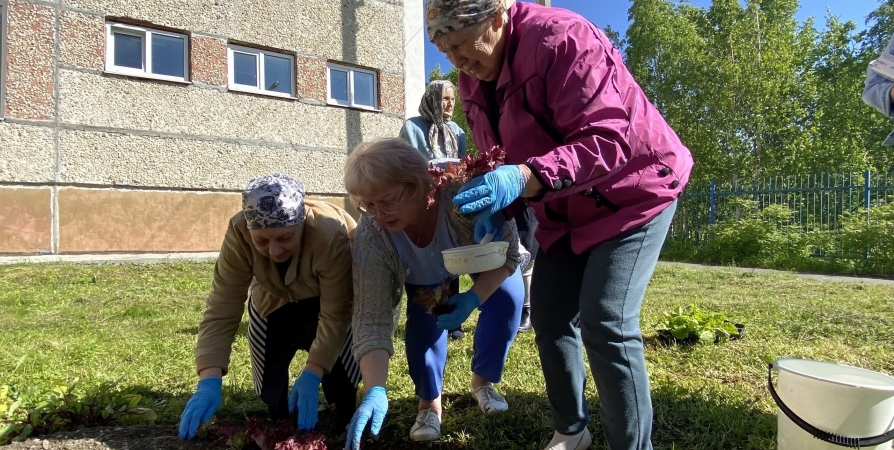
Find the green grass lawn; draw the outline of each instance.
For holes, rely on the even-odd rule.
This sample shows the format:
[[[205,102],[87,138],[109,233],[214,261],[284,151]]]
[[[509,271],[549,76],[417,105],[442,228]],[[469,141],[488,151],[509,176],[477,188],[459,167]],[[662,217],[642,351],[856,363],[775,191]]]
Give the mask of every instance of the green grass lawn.
[[[774,449],[775,445],[776,411],[765,386],[766,364],[780,357],[797,357],[837,362],[894,374],[894,290],[887,286],[809,281],[786,275],[757,275],[724,270],[698,270],[662,265],[653,278],[643,308],[642,328],[645,336],[655,412],[653,441],[656,449]],[[53,381],[79,378],[85,387],[109,380],[119,380],[122,389],[143,394],[145,406],[155,408],[161,422],[174,423],[197,381],[193,366],[193,344],[214,266],[208,262],[162,265],[21,265],[0,267],[0,385],[14,384],[26,391],[49,391]],[[445,381],[445,407],[441,442],[414,446],[407,436],[417,409],[401,343],[397,345],[389,379],[390,410],[379,443],[385,448],[541,449],[551,436],[549,413],[533,333],[520,334],[510,353],[503,382],[498,386],[510,403],[509,413],[484,417],[469,394],[472,338],[451,342]],[[692,303],[748,325],[744,340],[709,346],[668,346],[654,339],[664,313]],[[243,326],[236,339],[230,373],[225,379],[225,399],[217,417],[232,421],[264,411],[264,405],[254,397],[250,375],[247,337]],[[592,383],[588,384],[595,448],[604,448],[596,393]],[[304,362],[301,354],[292,366],[295,375]],[[474,315],[463,327],[469,332],[477,321]]]

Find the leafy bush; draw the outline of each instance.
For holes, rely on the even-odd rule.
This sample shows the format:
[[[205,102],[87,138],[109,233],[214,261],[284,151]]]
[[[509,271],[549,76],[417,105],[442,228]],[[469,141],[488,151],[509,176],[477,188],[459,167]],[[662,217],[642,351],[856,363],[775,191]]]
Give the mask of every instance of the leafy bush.
[[[115,382],[105,382],[85,392],[76,392],[77,380],[70,382],[55,382],[47,398],[29,406],[26,397],[18,387],[11,385],[0,385],[0,445],[21,441],[32,435],[51,433],[65,430],[125,423],[153,423],[157,415],[152,409],[138,406],[143,398],[137,394],[122,392]]]
[[[869,209],[868,217],[865,209],[844,216],[841,220],[840,240],[844,254],[852,256],[858,262],[857,269],[862,272],[881,272],[886,269],[885,265],[894,260],[894,204],[888,204]]]
[[[840,216],[835,230],[817,229],[806,231],[793,220],[794,212],[785,205],[771,205],[756,211],[756,204],[747,198],[729,202],[739,213],[739,219],[722,221],[706,227],[706,238],[697,243],[683,238],[669,239],[662,252],[662,258],[671,260],[723,265],[831,273],[890,275],[894,273],[894,203],[871,208],[868,217],[865,207]]]
[[[709,228],[709,239],[704,246],[705,261],[717,264],[731,264],[755,267],[778,267],[788,265],[792,262],[809,257],[812,250],[810,242],[799,227],[792,225],[793,210],[784,205],[772,205],[753,213],[754,201],[741,201],[745,206],[741,209],[746,211],[740,220],[719,222]]]
[[[701,344],[708,344],[727,341],[732,337],[739,337],[739,329],[722,314],[706,312],[691,304],[686,310],[680,305],[673,312],[665,313],[664,330],[658,330],[668,332],[676,340],[697,342]]]

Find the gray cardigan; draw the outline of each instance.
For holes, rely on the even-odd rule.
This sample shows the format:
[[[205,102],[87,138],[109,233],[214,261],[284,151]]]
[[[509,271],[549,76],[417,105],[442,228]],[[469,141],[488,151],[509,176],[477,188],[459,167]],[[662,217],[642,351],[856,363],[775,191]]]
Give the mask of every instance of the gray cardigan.
[[[370,217],[363,217],[356,228],[352,248],[353,260],[354,307],[352,324],[353,332],[353,354],[357,362],[371,350],[384,349],[393,357],[392,333],[396,328],[401,299],[407,274],[404,270],[397,251],[389,232]],[[504,224],[503,233],[504,240],[508,242],[506,267],[513,273],[520,266],[525,266],[530,259],[530,254],[520,245],[515,220],[509,220]],[[476,244],[474,237],[474,221],[458,212],[457,208],[449,207],[446,217],[449,231],[459,246]],[[461,185],[455,184],[442,189],[439,199],[449,205]]]
[[[890,118],[894,118],[894,111],[889,93],[894,86],[894,81],[890,80],[875,72],[871,67],[867,67],[866,76],[864,82],[864,90],[861,97],[865,103]],[[886,137],[883,145],[889,146],[894,145],[894,131]],[[884,53],[894,54],[894,37],[893,35]]]

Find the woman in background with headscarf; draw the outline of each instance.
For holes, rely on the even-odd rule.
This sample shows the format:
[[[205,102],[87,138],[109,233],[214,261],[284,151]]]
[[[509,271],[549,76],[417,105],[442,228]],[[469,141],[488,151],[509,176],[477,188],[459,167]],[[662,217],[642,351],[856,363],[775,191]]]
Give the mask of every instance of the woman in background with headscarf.
[[[400,132],[399,137],[407,141],[423,154],[427,160],[446,158],[463,158],[466,154],[466,142],[465,133],[456,123],[451,120],[455,104],[455,90],[453,84],[447,80],[438,80],[429,83],[422,98],[419,110],[420,115],[406,120]]]
[[[297,412],[297,427],[303,430],[313,429],[317,421],[320,384],[328,401],[336,405],[337,427],[346,428],[356,408],[356,388],[360,379],[360,370],[351,354],[350,327],[353,309],[352,266],[350,234],[357,224],[347,212],[326,202],[306,199],[303,184],[285,174],[275,173],[253,179],[242,194],[243,209],[230,219],[214,272],[212,286],[198,331],[195,353],[196,369],[200,379],[196,391],[186,405],[180,420],[179,435],[181,439],[192,439],[201,424],[209,420],[222,402],[222,377],[227,374],[232,346],[248,301],[248,336],[255,393],[267,404],[272,420],[282,420]],[[289,392],[289,366],[298,349],[307,351],[306,365]]]
[[[531,315],[555,431],[547,450],[582,450],[590,447],[589,412],[585,392],[587,373],[582,351],[586,351],[600,401],[602,429],[610,450],[650,450],[653,412],[640,323],[641,305],[682,191],[693,167],[692,155],[641,89],[606,35],[588,20],[570,11],[517,1],[507,7],[503,0],[427,0],[425,14],[429,38],[460,71],[458,88],[476,145],[481,148],[503,145],[507,163],[467,184],[453,200],[464,214],[475,214],[477,225],[487,231],[496,229],[505,214],[512,218],[524,205],[532,206],[539,223],[536,236],[539,246],[531,289]]]

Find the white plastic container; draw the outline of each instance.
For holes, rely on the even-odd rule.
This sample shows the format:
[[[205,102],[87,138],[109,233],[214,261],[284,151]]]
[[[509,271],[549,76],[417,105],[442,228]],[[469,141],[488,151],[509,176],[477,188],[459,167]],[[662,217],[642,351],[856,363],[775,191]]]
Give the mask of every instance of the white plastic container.
[[[506,261],[506,256],[509,244],[504,241],[497,241],[484,244],[470,245],[442,251],[445,268],[454,275],[461,275],[479,273],[495,269],[504,265]]]
[[[787,408],[810,426],[825,432],[852,438],[866,438],[881,435],[894,428],[894,377],[865,369],[825,362],[800,359],[779,359],[770,367],[778,369],[778,397]],[[816,438],[794,422],[780,409],[778,413],[778,437],[777,442],[779,450],[838,450],[845,447],[825,442]],[[888,450],[892,448],[892,442],[888,441],[874,446],[860,446],[865,449]]]

